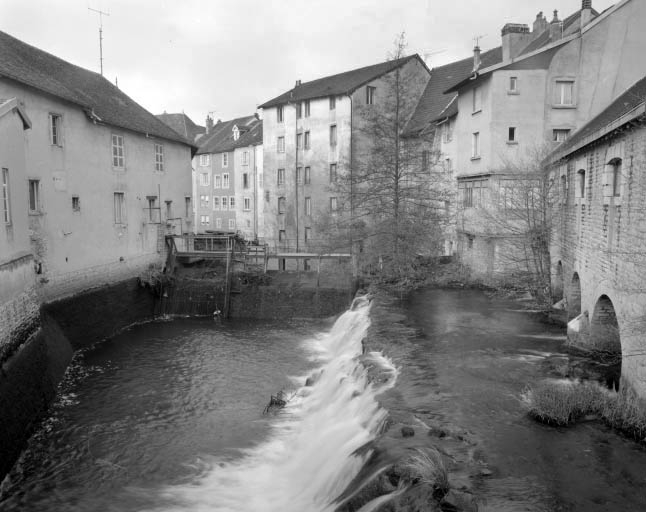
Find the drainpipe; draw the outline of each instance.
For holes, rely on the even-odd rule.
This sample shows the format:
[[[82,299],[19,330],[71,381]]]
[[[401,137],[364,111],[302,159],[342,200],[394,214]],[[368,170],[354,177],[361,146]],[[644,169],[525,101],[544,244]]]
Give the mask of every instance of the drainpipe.
[[[348,96],[350,103],[350,149],[349,153],[350,171],[350,220],[350,251],[352,255],[354,251],[354,238],[353,234],[354,226],[354,204],[353,161],[353,105],[352,92]]]

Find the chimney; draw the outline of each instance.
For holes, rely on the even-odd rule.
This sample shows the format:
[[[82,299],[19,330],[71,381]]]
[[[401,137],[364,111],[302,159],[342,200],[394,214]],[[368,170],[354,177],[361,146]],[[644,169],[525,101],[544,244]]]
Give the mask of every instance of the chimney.
[[[503,61],[507,61],[516,57],[527,44],[531,41],[532,37],[530,33],[528,25],[524,24],[508,23],[503,28],[501,32],[502,36],[502,43]]]
[[[301,81],[299,78],[297,81],[296,79],[295,86],[296,87],[297,87],[301,85]]]
[[[542,11],[537,14],[536,19],[533,24],[533,29],[532,34],[533,38],[535,38],[546,30],[549,26],[549,25]]]
[[[210,117],[210,115],[207,115],[205,124],[206,130],[206,134],[208,134],[212,131],[213,127],[213,118]]]
[[[562,22],[558,18],[558,11],[554,9],[554,17],[550,24],[550,40],[553,42],[558,40],[562,38],[562,33],[563,29]]]
[[[582,8],[580,16],[581,28],[585,27],[592,19],[592,0],[582,0]]]
[[[474,64],[472,72],[475,73],[478,71],[481,65],[481,59],[480,55],[481,53],[480,47],[476,45],[474,48]]]

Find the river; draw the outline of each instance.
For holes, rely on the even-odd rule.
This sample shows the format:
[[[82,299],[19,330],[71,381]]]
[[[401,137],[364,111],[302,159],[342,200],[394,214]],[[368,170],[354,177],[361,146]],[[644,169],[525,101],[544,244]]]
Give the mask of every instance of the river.
[[[331,502],[357,474],[370,453],[352,454],[376,436],[388,412],[407,411],[423,422],[463,431],[469,441],[471,461],[489,470],[487,478],[467,478],[484,511],[646,511],[646,450],[594,422],[560,430],[538,424],[527,417],[518,398],[526,385],[550,377],[543,362],[549,355],[563,353],[563,329],[544,325],[533,315],[519,311],[516,303],[489,299],[479,291],[421,290],[394,307],[419,334],[405,343],[394,338],[384,353],[365,354],[383,377],[371,384],[359,360],[369,323],[369,307],[363,302],[334,322],[312,321],[268,322],[231,321],[221,324],[209,319],[179,319],[136,326],[85,351],[74,363],[50,416],[34,437],[4,484],[0,511],[202,511],[325,512],[335,509]],[[271,395],[283,389],[290,401],[277,414],[261,414]]]

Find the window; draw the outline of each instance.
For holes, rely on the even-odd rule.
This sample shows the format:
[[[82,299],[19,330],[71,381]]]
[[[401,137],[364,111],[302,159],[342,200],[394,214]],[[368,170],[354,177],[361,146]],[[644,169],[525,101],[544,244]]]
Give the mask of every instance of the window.
[[[487,197],[488,185],[488,179],[480,179],[478,180],[458,181],[459,203],[465,208],[479,208],[485,206],[485,201]]]
[[[304,183],[306,184],[310,184],[311,182],[311,175],[310,168],[308,165],[304,170]]]
[[[585,198],[585,178],[586,174],[585,170],[581,169],[577,172],[577,180],[576,197],[579,198]]]
[[[480,158],[480,147],[479,132],[476,132],[472,134],[472,159],[475,159]]]
[[[302,167],[297,167],[296,172],[296,180],[297,184],[302,184]]]
[[[567,181],[567,176],[565,175],[561,175],[560,179],[561,183],[560,196],[561,194],[561,203],[564,204],[567,200],[567,192],[568,188]]]
[[[511,76],[509,82],[509,92],[512,93],[517,93],[518,91],[518,79],[519,78]]]
[[[228,153],[223,153],[222,156],[222,167],[228,167]]]
[[[310,216],[311,216],[311,210],[312,212],[311,205],[311,197],[305,197],[305,201],[304,205],[305,209],[305,215]]]
[[[200,195],[200,207],[203,208],[209,208],[209,195]]]
[[[337,180],[337,165],[336,163],[332,163],[331,165],[330,163],[330,183],[335,183]]]
[[[164,172],[164,158],[163,145],[155,143],[154,145],[155,157],[155,170],[159,172]]]
[[[337,198],[335,197],[330,197],[330,211],[332,212],[336,212],[338,204],[337,203]]]
[[[609,162],[610,172],[610,178],[612,185],[612,197],[621,197],[622,173],[622,158],[614,158]]]
[[[243,200],[243,207],[244,211],[250,211],[250,198],[248,197],[244,197]]]
[[[29,213],[36,213],[40,211],[40,200],[39,196],[40,190],[40,180],[28,180],[29,196]]]
[[[165,200],[166,210],[166,219],[171,219],[172,217],[172,201],[170,200]]]
[[[311,270],[311,266],[310,259],[304,259],[303,262],[304,267],[304,271],[309,271]]]
[[[335,110],[336,106],[336,97],[334,96],[330,96],[329,99],[329,110]]]
[[[200,155],[199,164],[201,166],[208,166],[210,162],[210,155],[208,154],[202,154]]]
[[[200,218],[200,224],[203,226],[209,226],[210,224],[210,216],[208,215],[201,215]]]
[[[268,202],[270,201],[270,192],[271,191],[267,190],[265,192],[265,201]]]
[[[243,173],[243,188],[247,189],[248,187],[249,189],[249,177],[248,173]]]
[[[311,228],[309,227],[305,227],[304,236],[305,243],[306,242],[311,240]]]
[[[277,121],[278,123],[282,123],[284,120],[283,106],[278,106],[277,109]]]
[[[279,197],[278,200],[278,213],[280,214],[285,213],[286,209],[286,198],[284,197]]]
[[[285,183],[285,169],[278,169],[277,172],[277,185],[284,185]]]
[[[452,162],[451,158],[446,158],[445,161],[445,168],[448,172],[452,171]]]
[[[370,105],[374,104],[375,98],[376,87],[372,86],[366,86],[366,105]]]
[[[304,105],[304,116],[307,117],[305,118],[310,117],[310,100],[305,100]]]
[[[230,210],[234,210],[235,208],[235,198],[234,196],[230,196],[229,201],[229,208]]]
[[[308,131],[307,130],[304,134],[304,148],[306,149],[310,149],[311,146],[310,141],[310,132]]]
[[[563,142],[568,139],[570,131],[569,129],[554,129],[553,132],[553,141],[556,142]]]
[[[424,171],[424,172],[428,170],[428,161],[429,153],[427,150],[423,150],[421,155],[422,163],[422,171]]]
[[[296,144],[297,150],[298,150],[302,149],[303,135],[302,133],[298,133],[296,137]]]
[[[480,87],[474,87],[472,91],[472,112],[475,113],[480,112],[482,108],[481,102],[482,98],[482,92]]]
[[[299,119],[302,117],[302,108],[301,103],[297,103],[295,107],[296,109],[296,118]]]
[[[237,141],[239,138],[240,132],[237,126],[234,126],[233,129],[233,137],[234,141]]]
[[[49,114],[50,128],[50,141],[51,145],[62,146],[62,116],[57,114]]]
[[[200,176],[200,185],[203,186],[209,186],[210,181],[210,177],[209,173],[201,173]]]
[[[244,151],[242,154],[242,164],[244,165],[248,165],[249,161],[249,153],[248,151]]]
[[[214,175],[214,188],[222,188],[222,176],[220,175]]]
[[[286,239],[286,231],[284,230],[279,230],[279,242],[284,242]],[[282,270],[284,270],[284,259],[282,259]]]
[[[220,218],[216,218],[215,221],[215,225],[216,229],[221,229],[222,227],[222,219]]]
[[[126,215],[125,194],[122,192],[114,192],[114,224],[126,224]]]
[[[285,140],[284,136],[282,136],[277,138],[277,152],[280,153],[284,153],[285,151]]]
[[[236,227],[236,223],[235,219],[229,219],[228,222],[228,226],[230,230],[234,230]]]
[[[3,167],[2,172],[2,186],[3,208],[3,215],[4,221],[7,225],[11,224],[11,215],[9,187],[9,170]]]
[[[336,125],[332,125],[331,124],[329,133],[330,143],[331,146],[336,146],[337,142],[337,127]]]
[[[222,196],[221,199],[221,209],[223,210],[227,210],[228,208],[228,196]]]
[[[156,203],[157,197],[155,196],[147,196],[148,206],[148,210],[149,222],[152,222],[151,223],[156,221]]]
[[[215,211],[220,209],[220,197],[218,196],[213,196],[213,210]]]
[[[222,186],[223,190],[224,188],[228,189],[230,187],[230,183],[229,174],[227,173],[223,173],[222,176]]]
[[[443,142],[448,143],[452,141],[453,135],[453,123],[451,120],[447,120],[442,126],[443,126],[442,131],[443,138]]]
[[[114,168],[122,169],[125,167],[124,148],[124,139],[122,135],[112,134],[112,164]]]
[[[554,95],[554,104],[558,106],[573,106],[574,81],[570,80],[558,80],[555,82]]]
[[[514,127],[509,127],[508,130],[508,142],[516,142],[516,128]]]
[[[185,218],[190,218],[192,213],[192,209],[191,205],[192,199],[190,196],[185,196]]]

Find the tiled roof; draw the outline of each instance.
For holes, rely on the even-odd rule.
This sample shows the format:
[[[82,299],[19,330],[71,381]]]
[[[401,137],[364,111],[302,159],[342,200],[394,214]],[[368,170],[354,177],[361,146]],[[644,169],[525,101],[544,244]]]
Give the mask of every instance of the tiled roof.
[[[628,113],[635,109],[646,101],[646,77],[644,77],[628,89],[599,114],[584,125],[573,134],[554,151],[552,155],[565,156],[580,147],[587,139],[592,137]],[[548,160],[554,160],[554,158],[548,156]]]
[[[262,122],[254,115],[234,119],[227,121],[220,121],[214,125],[213,130],[210,134],[206,135],[201,138],[197,154],[207,154],[231,151],[236,148],[260,144],[262,143]],[[236,142],[233,138],[233,126],[246,131],[240,135]]]
[[[185,113],[173,113],[169,114],[165,112],[156,116],[159,119],[179,134],[191,141],[195,141],[198,136],[205,133],[206,130],[204,126],[196,125]]]
[[[432,122],[441,117],[449,117],[457,113],[457,101],[452,101],[458,94],[454,92],[445,94],[445,91],[469,76],[473,68],[473,56],[431,70],[431,77],[405,130],[404,135],[412,135],[424,129]],[[498,47],[481,54],[482,66],[490,66],[502,62],[502,48]]]
[[[550,37],[550,28],[549,27],[544,31],[535,39],[530,42],[522,51],[519,55],[519,57],[533,52],[547,45],[551,42]],[[576,32],[580,26],[580,21],[581,11],[577,11],[563,20],[563,35],[566,36]],[[596,18],[599,14],[596,10],[592,9],[592,18]]]
[[[421,60],[418,54],[409,56],[329,76],[303,83],[273,99],[261,105],[260,108],[267,108],[294,101],[300,101],[308,99],[320,98],[325,96],[346,94],[355,90],[365,84],[393,70],[411,60],[416,58]]]
[[[99,74],[74,65],[0,31],[0,78],[7,78],[75,104],[98,117],[101,122],[117,127],[189,145],[193,145],[130,98],[119,89]]]

